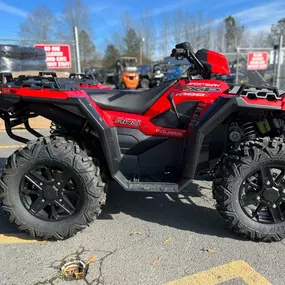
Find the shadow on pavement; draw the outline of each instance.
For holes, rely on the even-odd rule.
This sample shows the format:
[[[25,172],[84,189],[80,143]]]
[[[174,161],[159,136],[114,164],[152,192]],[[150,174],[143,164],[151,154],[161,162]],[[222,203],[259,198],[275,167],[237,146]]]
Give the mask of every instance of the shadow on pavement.
[[[19,234],[20,232],[14,224],[9,222],[8,216],[4,213],[0,204],[0,234]]]
[[[0,157],[0,168],[3,168],[5,164],[7,158]]]
[[[8,217],[3,211],[1,207],[1,201],[0,204],[0,234],[16,234],[20,233],[20,232],[14,224],[10,223]],[[1,170],[4,166],[7,158],[0,157],[0,176],[1,174]]]
[[[175,194],[169,195],[170,199],[164,194],[158,194],[126,192],[117,185],[110,185],[107,203],[100,218],[101,219],[112,219],[112,215],[121,212],[142,220],[158,224],[175,228],[181,230],[214,236],[232,238],[236,239],[237,237],[226,228],[225,222],[220,216],[215,209],[208,207],[196,205],[190,197],[202,197],[199,186],[200,185],[194,184],[191,190],[191,196],[185,195],[182,199]],[[3,212],[0,204],[0,234],[18,234],[19,232],[14,224],[10,223],[7,216]],[[0,166],[2,166],[5,160],[4,158],[0,158]]]
[[[100,219],[112,219],[112,215],[121,212],[142,220],[187,231],[214,236],[229,238],[238,238],[227,228],[224,220],[215,209],[203,206],[196,205],[188,195],[183,197],[183,199],[179,198],[176,194],[171,195],[171,200],[164,194],[151,194],[127,192],[117,186],[111,186],[106,206]],[[199,186],[200,185],[194,184],[191,190],[191,197],[197,197],[202,196]]]

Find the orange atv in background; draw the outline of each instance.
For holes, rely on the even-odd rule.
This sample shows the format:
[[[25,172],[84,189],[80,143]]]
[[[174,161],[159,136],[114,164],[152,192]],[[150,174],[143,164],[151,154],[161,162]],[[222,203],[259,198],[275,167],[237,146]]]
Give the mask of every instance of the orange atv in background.
[[[136,62],[137,64],[137,58],[133,57],[120,57],[117,61],[117,67],[115,77],[114,79],[116,86],[117,89],[135,89],[138,87],[139,83],[139,75],[137,71]]]

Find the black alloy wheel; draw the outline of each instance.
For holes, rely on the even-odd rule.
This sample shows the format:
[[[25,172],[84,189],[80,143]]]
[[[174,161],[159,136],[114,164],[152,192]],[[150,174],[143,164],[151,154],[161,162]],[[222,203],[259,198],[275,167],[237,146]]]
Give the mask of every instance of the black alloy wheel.
[[[40,219],[47,221],[58,221],[66,219],[72,216],[81,207],[84,194],[80,192],[80,188],[78,186],[76,175],[69,169],[65,166],[60,167],[53,165],[38,165],[25,174],[20,184],[20,197],[23,204],[29,213]]]
[[[258,222],[268,224],[284,222],[285,212],[285,165],[268,165],[263,167],[259,170],[254,172],[247,176],[240,188],[240,203],[243,210],[250,218]]]
[[[26,231],[31,235],[38,238],[62,240],[70,237],[83,229],[98,217],[106,200],[106,185],[103,181],[103,174],[100,169],[98,160],[88,156],[86,152],[80,148],[78,144],[72,140],[61,137],[52,136],[37,139],[28,143],[26,147],[18,149],[8,159],[2,175],[0,179],[0,199],[3,205],[3,209],[8,215],[10,221],[16,223],[20,231]]]
[[[256,139],[241,143],[236,149],[232,149],[229,153],[222,158],[216,171],[213,183],[213,195],[217,202],[216,207],[221,216],[226,220],[228,227],[238,234],[255,241],[281,241],[285,236],[285,141],[281,138],[272,138],[266,137]]]

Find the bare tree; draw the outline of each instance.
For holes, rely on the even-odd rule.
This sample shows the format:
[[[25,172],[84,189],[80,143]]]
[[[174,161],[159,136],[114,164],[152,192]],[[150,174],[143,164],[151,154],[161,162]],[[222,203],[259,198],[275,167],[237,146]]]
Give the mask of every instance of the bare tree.
[[[237,46],[242,47],[250,47],[254,44],[253,33],[251,31],[247,30],[244,29],[239,36],[238,43],[237,41]]]
[[[183,19],[184,19],[183,23],[184,22],[183,26],[184,28],[184,40],[190,42],[191,40],[191,38],[193,30],[193,20],[194,19],[190,20],[191,19],[189,13],[189,11],[187,11],[186,10],[185,15]]]
[[[203,31],[204,27],[204,22],[203,13],[201,12],[197,15],[196,19],[196,23],[195,36],[193,46],[194,44],[195,49],[199,50],[202,46],[203,47],[204,40],[204,38],[205,40]]]
[[[124,46],[123,38],[118,32],[114,32],[112,36],[112,42],[115,47],[119,52],[123,52]]]
[[[178,9],[174,16],[173,31],[175,43],[176,44],[181,42],[183,38],[183,30],[184,14],[182,9]]]
[[[228,17],[224,19],[225,27],[225,41],[226,51],[229,52],[234,52],[236,49],[236,47],[241,45],[242,37],[243,39],[244,30],[244,26],[240,25],[236,19],[232,16],[228,16]]]
[[[60,18],[60,24],[59,31],[62,36],[65,35],[69,38],[72,38],[73,32],[73,27],[76,25],[79,31],[84,30],[88,33],[89,36],[93,36],[92,23],[91,25],[90,14],[89,9],[82,0],[66,0],[63,8],[61,17]],[[65,32],[68,31],[67,33]]]
[[[94,44],[86,31],[82,30],[81,30],[79,34],[80,49],[81,67],[83,68],[87,68],[91,66],[94,66],[95,64],[96,58],[97,60],[96,48]]]
[[[265,31],[261,30],[255,33],[253,33],[250,35],[251,41],[251,46],[254,47],[268,47],[268,43],[267,41],[268,37],[268,33]]]
[[[163,57],[169,55],[170,51],[169,48],[170,40],[169,33],[170,35],[171,20],[168,16],[164,16],[162,20],[161,30],[160,35],[160,49]]]
[[[125,36],[131,28],[134,28],[134,22],[131,16],[128,11],[126,11],[122,14],[121,18],[121,22],[123,27],[124,33]]]
[[[55,28],[56,19],[54,15],[51,10],[47,7],[43,5],[44,6],[39,6],[34,9],[30,14],[28,14],[24,21],[20,24],[20,36],[21,36],[26,39],[32,39],[37,40],[44,41],[52,39],[54,34]]]
[[[183,20],[184,32],[184,40],[190,42],[194,49],[197,49],[203,46],[205,38],[204,37],[204,30],[205,26],[202,12],[198,14],[200,15],[190,15],[188,11],[187,11]]]
[[[271,47],[272,46],[279,44],[280,35],[283,35],[285,38],[285,18],[281,18],[277,23],[272,25],[271,28],[270,32],[268,36],[268,43]],[[283,41],[283,46],[285,46],[285,41]]]
[[[224,22],[220,24],[215,31],[213,36],[214,48],[217,52],[223,53],[225,49],[224,43],[225,35],[225,27]]]
[[[144,14],[142,18],[141,19],[140,31],[139,36],[142,38],[144,38],[144,53],[147,58],[150,59],[152,58],[153,52],[155,48],[155,30],[152,15],[150,10],[148,9],[146,9]]]

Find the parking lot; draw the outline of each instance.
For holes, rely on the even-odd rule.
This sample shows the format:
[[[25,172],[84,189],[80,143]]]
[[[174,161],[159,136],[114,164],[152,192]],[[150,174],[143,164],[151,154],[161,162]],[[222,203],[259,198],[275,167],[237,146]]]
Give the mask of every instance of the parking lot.
[[[254,284],[258,285],[269,284],[285,285],[284,276],[284,242],[274,243],[256,243],[240,239],[226,228],[223,220],[214,209],[214,201],[211,195],[211,181],[197,181],[196,189],[191,196],[146,195],[134,193],[126,193],[114,186],[111,190],[107,205],[99,219],[74,237],[64,241],[48,242],[32,240],[29,236],[21,234],[13,225],[9,224],[7,218],[0,209],[0,264],[1,270],[0,277],[0,284],[10,285],[85,284],[142,284],[146,285],[161,284],[181,285],[190,284]],[[85,280],[73,281],[68,282],[61,279],[59,272],[59,264],[75,255],[85,261],[93,257]],[[5,159],[20,145],[8,138],[5,132],[0,132],[0,162],[2,167]],[[22,130],[19,134],[27,136]]]

